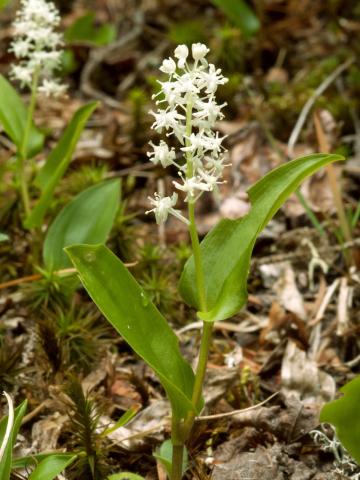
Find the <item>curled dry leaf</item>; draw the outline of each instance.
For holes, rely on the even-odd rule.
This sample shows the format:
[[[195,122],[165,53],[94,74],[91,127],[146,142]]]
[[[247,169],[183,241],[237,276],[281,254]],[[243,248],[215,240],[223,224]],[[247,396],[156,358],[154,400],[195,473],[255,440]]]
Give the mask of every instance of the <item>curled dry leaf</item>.
[[[308,357],[305,351],[299,349],[294,342],[289,341],[285,350],[281,370],[282,390],[285,396],[289,398],[293,397],[305,403],[322,403],[334,399],[336,388],[335,380],[329,375],[319,369],[315,361]]]

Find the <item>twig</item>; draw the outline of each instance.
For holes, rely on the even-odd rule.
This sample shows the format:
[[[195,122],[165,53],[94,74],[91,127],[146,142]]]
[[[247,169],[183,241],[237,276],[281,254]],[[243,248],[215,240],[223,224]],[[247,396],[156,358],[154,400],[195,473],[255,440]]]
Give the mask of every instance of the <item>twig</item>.
[[[322,94],[336,79],[340,74],[353,64],[355,60],[353,56],[345,62],[340,65],[319,85],[311,97],[306,102],[290,135],[287,147],[288,155],[291,159],[294,153],[294,148],[307,117],[311,109],[317,100]]]
[[[262,402],[259,403],[255,405],[244,409],[234,410],[234,411],[217,414],[206,416],[197,417],[196,416],[195,421],[199,422],[200,421],[205,421],[219,419],[224,418],[251,411],[261,406],[262,406],[268,402],[280,393],[281,392],[275,392]]]
[[[23,277],[6,282],[0,284],[0,290],[19,285],[25,283],[37,281],[41,280],[45,276],[41,274],[34,274],[32,275]],[[63,270],[54,271],[53,274],[60,277],[64,275],[76,273],[78,271],[74,268],[61,269]],[[138,261],[130,263],[123,264],[128,268],[132,267],[138,264]]]

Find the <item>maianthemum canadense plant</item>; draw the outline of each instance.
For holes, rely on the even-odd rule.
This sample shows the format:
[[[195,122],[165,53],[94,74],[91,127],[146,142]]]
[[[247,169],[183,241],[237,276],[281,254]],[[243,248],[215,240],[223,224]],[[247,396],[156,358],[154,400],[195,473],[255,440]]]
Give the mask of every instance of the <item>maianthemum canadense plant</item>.
[[[0,122],[5,132],[16,146],[16,162],[14,167],[17,185],[22,201],[24,227],[31,229],[40,227],[51,204],[56,186],[63,176],[70,162],[77,143],[87,121],[97,106],[97,102],[91,102],[77,110],[54,149],[50,153],[45,163],[34,176],[35,165],[33,159],[44,147],[44,134],[34,125],[34,118],[38,97],[59,97],[65,93],[66,87],[54,76],[61,67],[62,50],[63,44],[62,35],[56,31],[60,23],[60,16],[54,4],[43,0],[21,0],[20,7],[13,25],[14,38],[9,50],[16,57],[10,71],[10,79],[17,82],[21,87],[30,91],[30,98],[28,106],[25,105],[14,87],[0,74]],[[39,189],[40,193],[34,206],[29,191],[30,187]]]
[[[180,180],[172,182],[177,192],[163,197],[156,193],[150,201],[157,223],[164,223],[170,213],[188,226],[193,254],[184,267],[178,287],[185,302],[197,310],[197,316],[204,321],[197,368],[195,373],[180,352],[177,337],[167,322],[120,260],[103,245],[74,245],[66,249],[87,291],[104,315],[129,344],[156,372],[170,400],[172,411],[172,457],[165,462],[171,480],[180,480],[183,475],[184,449],[196,416],[200,415],[203,407],[202,389],[214,322],[229,318],[241,309],[247,298],[246,288],[252,250],[257,237],[283,203],[305,178],[329,163],[343,159],[340,155],[320,154],[308,155],[289,162],[272,171],[250,188],[248,192],[252,207],[246,216],[237,220],[222,219],[200,243],[196,228],[195,205],[202,194],[216,190],[226,164],[223,140],[213,129],[217,120],[222,118],[222,105],[218,105],[215,95],[218,87],[227,81],[216,67],[205,59],[209,49],[203,44],[193,44],[190,55],[187,45],[180,45],[175,49],[174,57],[164,60],[160,70],[169,77],[160,83],[161,89],[157,96],[158,112],[152,112],[155,119],[153,127],[159,134],[166,134],[158,145],[152,144],[151,161],[164,167],[177,166]],[[173,137],[179,144],[179,148],[169,147],[167,137]],[[179,193],[187,207],[187,215],[180,208]]]

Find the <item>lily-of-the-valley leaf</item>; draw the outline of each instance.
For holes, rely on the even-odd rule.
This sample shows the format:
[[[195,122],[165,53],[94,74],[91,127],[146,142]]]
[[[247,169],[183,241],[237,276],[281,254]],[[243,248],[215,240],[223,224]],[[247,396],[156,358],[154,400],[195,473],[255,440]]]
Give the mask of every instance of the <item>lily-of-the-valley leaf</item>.
[[[215,226],[204,239],[201,244],[202,263],[204,272],[205,288],[205,295],[207,311],[200,311],[200,305],[196,285],[194,259],[190,258],[185,265],[180,281],[180,292],[185,302],[199,310],[198,315],[202,320],[209,321],[223,320],[230,317],[239,311],[247,301],[247,281],[253,247],[258,236],[288,197],[292,194],[303,180],[327,164],[344,159],[341,155],[321,154],[314,154],[302,157],[289,162],[273,170],[249,189],[248,193],[251,203],[251,211],[244,217],[237,220],[223,219]]]
[[[337,437],[353,458],[360,464],[360,418],[359,414],[360,396],[360,375],[339,389],[343,393],[342,397],[327,404],[323,407],[320,416],[320,421],[332,424],[335,428]]]
[[[107,319],[132,348],[157,374],[170,400],[175,418],[179,419],[183,418],[194,409],[191,399],[194,381],[194,375],[191,367],[182,356],[180,352],[177,338],[165,319],[150,300],[122,262],[104,245],[93,246],[87,245],[75,245],[65,249],[78,272],[81,280],[88,293]]]
[[[63,269],[71,266],[71,262],[63,249],[70,245],[82,243],[87,243],[96,244],[105,242],[112,228],[119,205],[120,193],[120,179],[100,183],[87,189],[79,194],[63,208],[49,228],[45,240],[43,250],[43,257],[46,268],[50,271]]]
[[[27,109],[18,93],[6,79],[0,74],[0,123],[3,127],[5,132],[16,146],[19,154],[21,150],[27,121]],[[44,141],[44,136],[35,126],[33,122],[31,122],[28,144],[25,153],[27,158],[30,158],[38,153],[42,149]]]
[[[39,227],[42,223],[47,210],[51,203],[55,189],[58,183],[63,176],[71,161],[76,145],[85,126],[89,118],[97,107],[98,102],[91,102],[78,109],[61,138],[54,149],[50,154],[45,164],[36,177],[34,183],[41,191],[41,195],[35,207],[24,223],[27,228]]]

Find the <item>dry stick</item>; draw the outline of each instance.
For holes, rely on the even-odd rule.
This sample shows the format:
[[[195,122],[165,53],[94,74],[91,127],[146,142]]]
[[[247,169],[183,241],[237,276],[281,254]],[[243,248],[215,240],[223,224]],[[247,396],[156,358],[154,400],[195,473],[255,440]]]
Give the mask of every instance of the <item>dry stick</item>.
[[[294,148],[307,117],[311,109],[317,100],[324,92],[336,79],[339,75],[353,64],[356,58],[351,57],[332,72],[317,88],[311,97],[307,101],[304,106],[300,114],[292,132],[289,138],[287,147],[289,156],[292,157]]]
[[[352,242],[352,237],[348,221],[346,215],[342,198],[341,190],[336,176],[335,167],[331,164],[325,165],[325,167],[329,182],[332,193],[332,195],[340,224],[341,230],[347,242]],[[330,153],[330,147],[326,137],[319,113],[318,111],[314,111],[314,121],[316,133],[320,151],[324,153]],[[346,255],[346,259],[350,263],[350,267],[353,263],[353,258]]]
[[[23,277],[6,282],[0,284],[0,290],[19,285],[25,283],[41,280],[45,276],[41,274],[34,274],[32,275]],[[60,277],[67,274],[72,274],[78,271],[74,268],[66,268],[68,269],[63,269],[53,272],[53,274]],[[130,263],[123,264],[128,268],[132,267],[138,264],[138,262],[134,262]]]
[[[257,404],[250,407],[244,409],[234,410],[234,411],[217,414],[206,416],[202,416],[194,418],[196,422],[202,421],[206,421],[220,419],[233,416],[239,414],[248,412],[254,410],[259,407],[262,406],[267,403],[280,393],[281,392],[275,392],[263,401]]]

